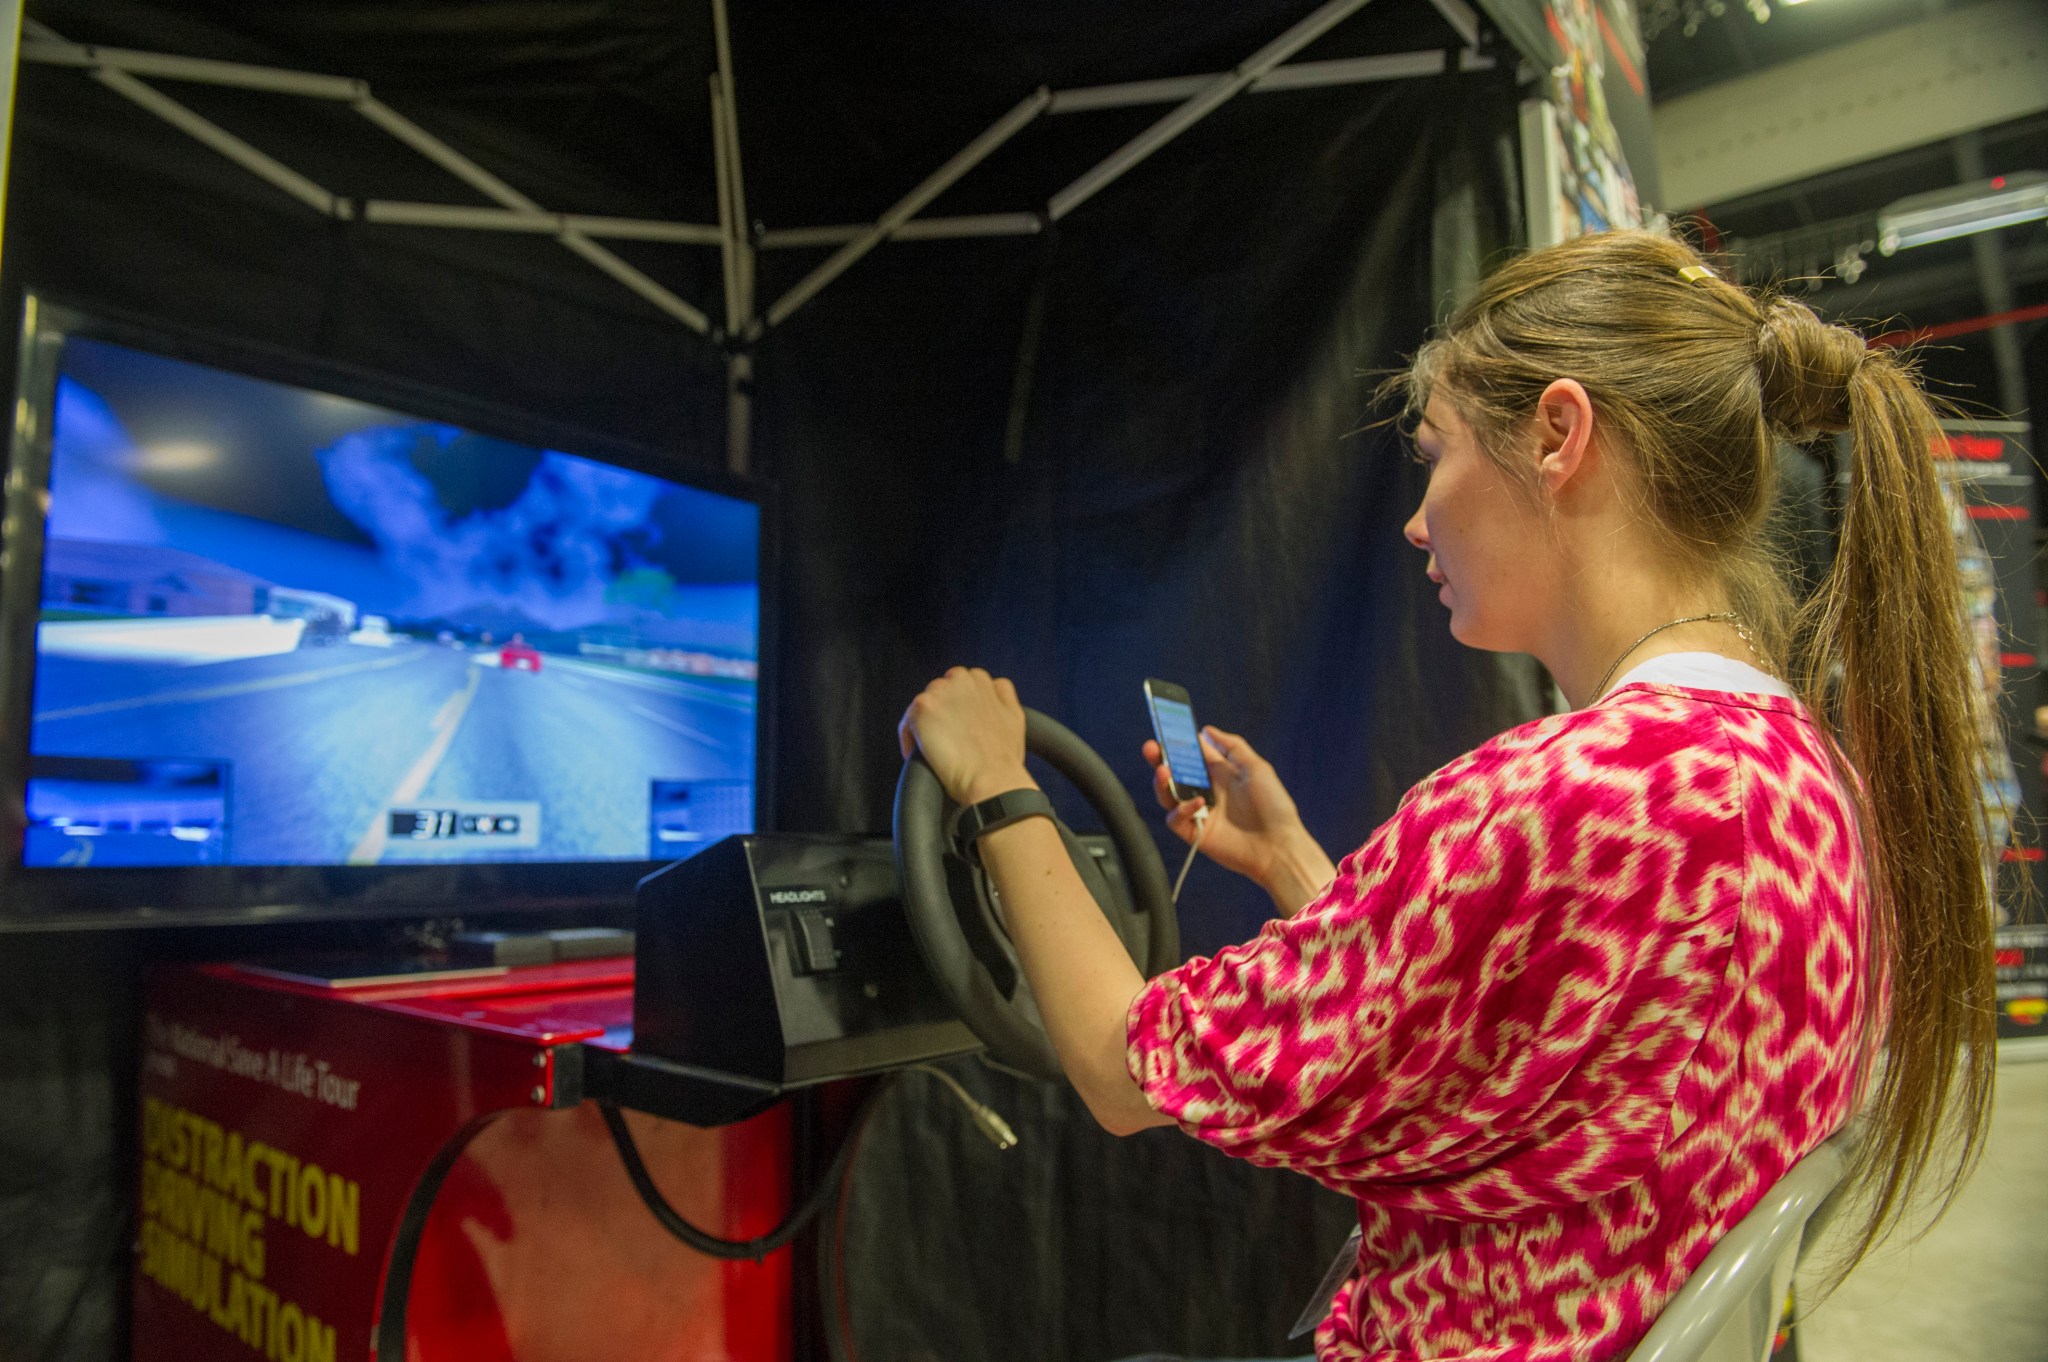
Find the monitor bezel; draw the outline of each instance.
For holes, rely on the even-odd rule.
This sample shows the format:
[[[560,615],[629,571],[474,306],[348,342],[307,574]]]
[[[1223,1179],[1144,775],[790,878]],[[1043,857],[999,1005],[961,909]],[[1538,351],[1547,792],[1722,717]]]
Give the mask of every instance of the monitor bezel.
[[[26,788],[55,391],[64,343],[74,338],[97,340],[254,378],[378,405],[421,419],[448,422],[490,437],[583,457],[751,503],[759,510],[759,600],[755,742],[755,827],[764,830],[773,806],[774,643],[777,636],[778,515],[772,487],[763,481],[441,389],[286,351],[84,306],[29,289],[23,295],[15,393],[0,523],[0,809],[0,932],[231,924],[615,909],[631,904],[634,885],[663,861],[510,862],[415,866],[247,866],[80,869],[22,865]]]

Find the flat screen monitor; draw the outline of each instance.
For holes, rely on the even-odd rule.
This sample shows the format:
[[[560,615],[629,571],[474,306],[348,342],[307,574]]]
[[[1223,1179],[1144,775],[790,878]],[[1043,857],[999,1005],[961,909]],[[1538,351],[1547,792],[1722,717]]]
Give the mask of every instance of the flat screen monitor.
[[[230,367],[30,299],[4,535],[9,795],[17,801],[1,917],[15,921],[487,909],[623,899],[647,869],[754,826],[760,705],[762,510],[750,489],[616,450],[597,451],[436,417],[433,396],[371,401],[343,376],[287,382],[257,363]]]

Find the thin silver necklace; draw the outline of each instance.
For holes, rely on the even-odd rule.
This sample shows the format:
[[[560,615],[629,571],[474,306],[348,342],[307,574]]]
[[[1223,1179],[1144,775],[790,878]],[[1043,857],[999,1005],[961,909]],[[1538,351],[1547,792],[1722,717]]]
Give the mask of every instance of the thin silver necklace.
[[[1634,641],[1618,656],[1603,675],[1592,696],[1592,702],[1596,702],[1605,694],[1607,685],[1623,662],[1646,641],[1663,631],[1686,624],[1701,622],[1729,622],[1746,643],[1749,636],[1738,615],[1732,611],[1701,614],[1678,618],[1652,628]]]

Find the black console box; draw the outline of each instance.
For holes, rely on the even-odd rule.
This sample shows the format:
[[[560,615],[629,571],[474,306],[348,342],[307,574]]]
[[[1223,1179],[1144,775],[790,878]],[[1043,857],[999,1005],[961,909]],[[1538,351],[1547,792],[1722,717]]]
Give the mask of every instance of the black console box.
[[[973,1050],[981,1043],[957,1018],[928,975],[902,907],[892,844],[884,839],[835,836],[749,835],[732,837],[643,879],[638,891],[633,1055],[766,1088],[796,1087]]]

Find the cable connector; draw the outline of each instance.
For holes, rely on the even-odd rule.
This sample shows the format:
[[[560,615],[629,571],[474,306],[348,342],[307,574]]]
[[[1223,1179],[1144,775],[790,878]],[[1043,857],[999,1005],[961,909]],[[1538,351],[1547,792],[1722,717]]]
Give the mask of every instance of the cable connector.
[[[1195,812],[1196,833],[1190,844],[1187,856],[1173,886],[1171,900],[1177,906],[1178,899],[1188,873],[1191,868],[1205,834],[1209,816],[1209,810],[1206,804]]]
[[[966,1110],[975,1126],[997,1150],[1005,1151],[1016,1146],[1019,1141],[1014,1131],[999,1113],[971,1096],[950,1074],[930,1064],[916,1064],[911,1067],[935,1076],[949,1089]]]

